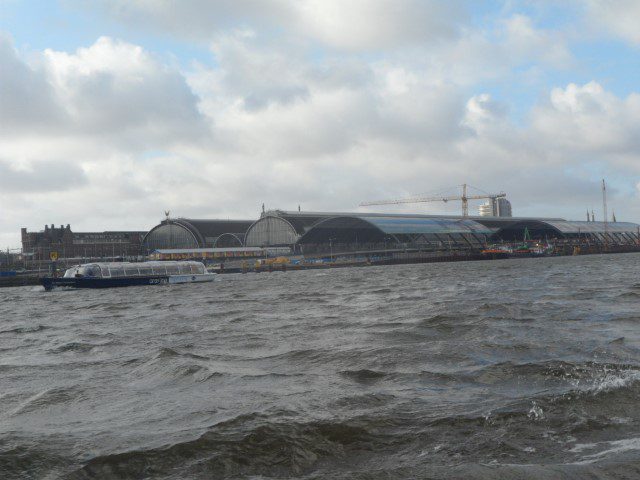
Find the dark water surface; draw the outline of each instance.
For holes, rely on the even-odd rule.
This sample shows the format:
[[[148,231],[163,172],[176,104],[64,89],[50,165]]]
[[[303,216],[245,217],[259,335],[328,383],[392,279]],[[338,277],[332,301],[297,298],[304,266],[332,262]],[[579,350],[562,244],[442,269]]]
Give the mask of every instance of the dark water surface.
[[[127,479],[294,478],[382,479],[409,478],[511,479],[548,478],[640,478],[640,254],[512,260],[222,276],[215,283],[46,293],[34,287],[0,289],[0,478],[122,478]]]

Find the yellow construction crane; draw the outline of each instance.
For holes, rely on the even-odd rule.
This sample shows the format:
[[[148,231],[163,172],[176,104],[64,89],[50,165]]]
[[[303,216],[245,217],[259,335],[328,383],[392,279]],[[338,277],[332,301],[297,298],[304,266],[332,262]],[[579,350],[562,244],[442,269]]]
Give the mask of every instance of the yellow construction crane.
[[[402,199],[375,201],[364,202],[359,205],[362,206],[385,205],[412,203],[421,203],[441,201],[445,203],[451,201],[462,201],[462,217],[468,217],[468,200],[485,199],[490,199],[494,206],[496,199],[506,197],[506,194],[503,192],[496,194],[467,195],[467,184],[462,184],[462,196],[418,196]]]

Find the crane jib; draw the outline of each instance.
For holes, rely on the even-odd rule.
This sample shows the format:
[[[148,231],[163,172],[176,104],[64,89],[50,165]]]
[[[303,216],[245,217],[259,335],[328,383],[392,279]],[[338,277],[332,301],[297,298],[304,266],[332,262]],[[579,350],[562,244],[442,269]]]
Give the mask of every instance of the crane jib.
[[[473,200],[488,199],[494,202],[497,198],[506,198],[506,193],[502,192],[494,194],[472,195],[466,195],[467,184],[463,184],[463,194],[460,196],[417,196],[406,198],[398,199],[363,202],[358,206],[365,206],[388,205],[413,203],[442,202],[446,203],[450,201],[462,201],[462,215],[466,217],[468,214],[468,200]]]

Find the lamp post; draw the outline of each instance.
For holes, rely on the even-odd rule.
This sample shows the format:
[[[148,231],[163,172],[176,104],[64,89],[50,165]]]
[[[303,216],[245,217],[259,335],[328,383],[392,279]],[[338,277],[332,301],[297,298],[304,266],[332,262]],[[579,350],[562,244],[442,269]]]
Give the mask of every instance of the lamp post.
[[[385,236],[384,239],[384,246],[385,258],[388,255],[387,244],[388,241],[392,239],[388,236]]]

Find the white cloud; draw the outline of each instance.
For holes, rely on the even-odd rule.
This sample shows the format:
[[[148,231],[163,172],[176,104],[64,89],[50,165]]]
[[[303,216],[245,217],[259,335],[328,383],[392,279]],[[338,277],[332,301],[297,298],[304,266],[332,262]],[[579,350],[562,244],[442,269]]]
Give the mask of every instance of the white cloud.
[[[640,172],[640,162],[636,161],[640,150],[640,94],[632,94],[622,99],[607,91],[597,82],[592,81],[584,85],[569,84],[566,88],[554,88],[550,95],[549,102],[536,108],[533,114],[533,126],[538,133],[544,136],[548,146],[555,148],[562,148],[575,154],[607,155],[615,156],[615,162],[627,157],[625,163]]]
[[[431,0],[354,0],[348,1],[304,0],[291,3],[299,20],[296,24],[299,32],[332,47],[350,50],[383,49],[414,43],[429,43],[445,38],[452,38],[458,35],[458,26],[466,17],[459,1],[442,2]]]
[[[524,63],[533,59],[557,67],[567,68],[572,62],[572,58],[563,35],[553,30],[544,30],[536,28],[530,17],[520,14],[515,14],[503,21],[503,28],[500,41],[504,54],[509,57],[510,62],[517,64],[518,57]]]
[[[207,41],[219,35],[221,31],[254,24],[266,30],[288,31],[300,38],[305,38],[334,48],[354,51],[394,47],[414,43],[432,42],[456,36],[459,24],[468,19],[460,0],[452,0],[445,3],[434,0],[303,0],[295,1],[269,0],[220,0],[214,1],[192,0],[166,0],[161,3],[144,0],[118,0],[101,2],[102,9],[112,16],[127,23],[172,33],[181,37]]]
[[[151,199],[162,189],[136,182],[136,174],[144,165],[144,158],[153,152],[166,151],[186,145],[193,148],[210,136],[209,125],[198,109],[198,100],[179,71],[160,62],[138,46],[104,37],[88,47],[69,53],[50,50],[29,54],[29,63],[16,51],[8,37],[0,37],[0,123],[0,149],[2,156],[0,163],[0,199],[7,212],[0,223],[0,231],[17,233],[25,221],[39,226],[56,218],[65,223],[108,222],[93,228],[109,228],[109,218],[119,223],[110,228],[140,228],[154,222],[144,212],[160,209]]]
[[[255,217],[264,201],[268,207],[349,210],[363,200],[433,191],[468,181],[489,190],[507,190],[516,214],[582,216],[583,207],[598,196],[598,187],[583,166],[604,165],[620,175],[638,175],[640,100],[638,94],[618,97],[595,82],[544,89],[543,99],[517,123],[510,114],[514,106],[498,95],[489,95],[481,82],[516,84],[525,79],[528,68],[561,69],[573,61],[563,33],[537,27],[529,17],[517,14],[495,19],[483,29],[464,25],[464,13],[442,10],[442,2],[277,2],[180,2],[169,0],[162,2],[110,2],[103,5],[115,16],[133,23],[144,17],[155,28],[165,28],[184,39],[196,37],[210,47],[214,65],[195,64],[186,72],[167,64],[139,45],[106,37],[70,53],[51,49],[30,54],[28,62],[5,37],[0,44],[0,88],[1,111],[0,168],[4,188],[0,195],[7,214],[0,222],[0,232],[16,233],[25,220],[31,228],[47,223],[71,223],[75,229],[151,228],[167,208],[175,215],[211,217]],[[412,211],[458,213],[458,205],[429,204],[403,207]]]
[[[2,102],[2,123],[7,126],[0,135],[31,136],[36,128],[42,135],[63,136],[93,136],[93,142],[109,136],[111,142],[124,144],[129,148],[156,149],[187,140],[192,141],[206,129],[197,107],[197,99],[180,73],[158,62],[138,46],[104,37],[100,38],[89,48],[80,48],[73,54],[48,50],[38,57],[36,66],[30,65],[18,57],[7,37],[0,39],[0,61],[5,75],[0,76],[0,94]]]
[[[594,25],[599,28],[634,45],[640,45],[640,29],[637,27],[640,22],[640,3],[636,0],[587,0],[586,3],[587,12],[589,21]]]
[[[33,67],[24,62],[18,55],[9,36],[0,33],[0,66],[2,70],[0,77],[0,123],[2,127],[0,134],[11,135],[20,130],[37,131],[48,128],[64,119],[63,111],[58,103],[53,90],[40,66]]]
[[[100,0],[91,3],[75,0],[71,0],[79,9],[98,9],[110,16],[137,29],[157,31],[171,34],[194,41],[208,41],[223,31],[257,23],[266,28],[291,24],[294,19],[293,15],[294,3],[281,0],[164,0],[160,2],[147,0]]]
[[[102,36],[90,48],[80,48],[73,54],[46,50],[44,54],[49,80],[53,85],[75,128],[83,132],[101,136],[105,134],[116,136],[122,141],[131,145],[141,144],[143,148],[154,148],[189,139],[201,134],[204,126],[197,108],[197,99],[187,85],[185,79],[179,72],[159,63],[138,46]]]

